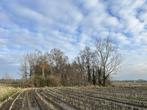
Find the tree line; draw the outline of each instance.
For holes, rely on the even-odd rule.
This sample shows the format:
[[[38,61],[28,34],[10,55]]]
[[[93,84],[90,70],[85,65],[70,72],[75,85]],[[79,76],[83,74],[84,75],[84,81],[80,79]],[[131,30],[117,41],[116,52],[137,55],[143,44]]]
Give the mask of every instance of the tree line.
[[[74,59],[72,62],[70,62],[68,56],[65,55],[64,52],[59,49],[55,48],[53,49],[49,52],[44,53],[38,50],[31,53],[27,53],[23,58],[23,61],[20,68],[23,81],[26,86],[33,86],[37,87],[46,86],[58,86],[62,85],[64,86],[85,85],[96,85],[105,86],[109,84],[110,84],[112,74],[117,72],[118,69],[120,64],[120,55],[118,49],[109,38],[105,38],[107,39],[97,39],[94,49],[86,46],[83,50],[82,49],[79,53]]]

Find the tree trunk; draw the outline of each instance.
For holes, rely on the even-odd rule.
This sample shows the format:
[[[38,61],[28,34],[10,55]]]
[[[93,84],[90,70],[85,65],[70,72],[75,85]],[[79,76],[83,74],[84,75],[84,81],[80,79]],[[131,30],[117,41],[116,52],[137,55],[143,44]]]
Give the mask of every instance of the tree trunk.
[[[101,85],[106,86],[106,81],[107,77],[106,79],[105,67],[103,70],[103,84]]]
[[[93,85],[96,85],[96,78],[94,68],[93,70],[93,74],[92,77],[93,75],[92,79]]]
[[[88,76],[88,82],[91,82],[91,75],[90,70],[90,66],[88,64],[87,68]]]
[[[100,67],[97,71],[98,73],[98,84],[101,85],[102,85],[102,77],[101,79],[102,75],[102,72]]]
[[[45,70],[43,65],[42,70],[42,76],[45,81]]]

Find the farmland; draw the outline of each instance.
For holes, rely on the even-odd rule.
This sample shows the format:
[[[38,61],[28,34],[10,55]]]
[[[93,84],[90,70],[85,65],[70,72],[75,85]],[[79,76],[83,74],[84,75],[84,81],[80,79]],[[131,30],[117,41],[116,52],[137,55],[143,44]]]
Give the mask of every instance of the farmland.
[[[19,93],[16,94],[1,106],[0,110],[146,110],[147,108],[147,88],[143,87],[106,87],[96,87],[92,86],[94,87],[53,87],[39,88],[35,88],[25,89]]]

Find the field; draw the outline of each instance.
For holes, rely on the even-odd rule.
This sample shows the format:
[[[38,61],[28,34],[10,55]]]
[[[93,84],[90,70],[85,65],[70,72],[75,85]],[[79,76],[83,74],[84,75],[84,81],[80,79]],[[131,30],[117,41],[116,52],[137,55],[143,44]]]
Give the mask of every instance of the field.
[[[29,89],[25,89],[19,93],[16,94],[11,97],[7,102],[3,103],[0,109],[1,110],[147,110],[147,88],[141,87],[113,87],[101,88],[103,87],[58,87],[56,88],[42,88],[32,89],[34,88]]]

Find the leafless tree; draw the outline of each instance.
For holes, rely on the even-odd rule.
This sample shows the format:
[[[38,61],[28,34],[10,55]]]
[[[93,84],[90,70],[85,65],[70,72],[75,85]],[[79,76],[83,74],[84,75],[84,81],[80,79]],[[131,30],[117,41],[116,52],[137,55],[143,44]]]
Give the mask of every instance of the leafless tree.
[[[28,62],[29,68],[29,74],[31,79],[35,74],[34,70],[36,69],[34,69],[37,63],[38,59],[39,55],[40,57],[41,52],[37,50],[34,51],[36,52],[27,53],[26,56],[26,61]]]
[[[67,62],[68,61],[68,57],[64,55],[64,53],[59,49],[55,49],[57,48],[53,49],[52,49],[48,55],[49,57],[49,61],[55,69],[56,72],[60,72],[60,70]]]
[[[90,48],[89,47],[85,47],[85,49],[81,51],[79,57],[78,56],[78,61],[81,66],[81,70],[82,69],[86,72],[88,81],[89,82],[93,81],[92,80],[92,56],[93,54]]]
[[[25,57],[24,55],[23,58],[20,68],[20,72],[21,72],[22,79],[27,80],[29,76],[29,71],[28,73],[29,69],[27,59],[26,55]]]
[[[64,55],[64,53],[59,49],[55,49],[57,48],[53,49],[52,49],[48,55],[50,64],[52,65],[52,69],[54,73],[55,74],[59,74],[57,75],[61,76],[62,83],[65,83],[66,78],[67,80],[66,75],[67,77],[66,72],[66,66],[68,63],[68,57]]]
[[[96,55],[99,63],[97,64],[99,64],[98,67],[98,71],[102,76],[102,85],[105,86],[107,81],[110,77],[110,75],[116,72],[117,71],[120,64],[120,53],[119,55],[117,47],[112,43],[112,42],[109,38],[108,36],[106,39],[97,39],[96,46]]]
[[[2,79],[4,80],[4,83],[9,84],[10,84],[13,78],[12,77],[9,73],[6,73],[4,74]]]

